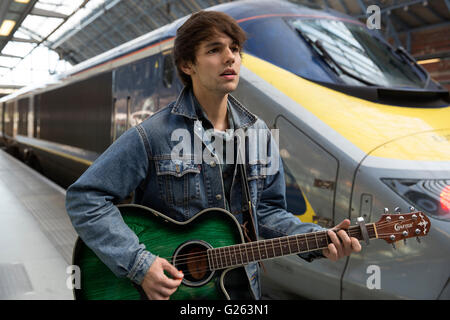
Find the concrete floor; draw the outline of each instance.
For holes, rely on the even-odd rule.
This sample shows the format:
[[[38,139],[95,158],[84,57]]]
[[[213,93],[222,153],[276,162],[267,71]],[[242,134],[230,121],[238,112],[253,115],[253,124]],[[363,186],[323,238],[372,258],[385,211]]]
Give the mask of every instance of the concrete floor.
[[[66,271],[71,264],[72,250],[77,236],[66,213],[64,205],[65,197],[64,190],[5,152],[0,150],[0,299],[7,300],[25,299],[29,300],[40,299],[45,300],[49,299],[68,300],[73,299],[72,290],[68,288],[66,283],[70,276]]]

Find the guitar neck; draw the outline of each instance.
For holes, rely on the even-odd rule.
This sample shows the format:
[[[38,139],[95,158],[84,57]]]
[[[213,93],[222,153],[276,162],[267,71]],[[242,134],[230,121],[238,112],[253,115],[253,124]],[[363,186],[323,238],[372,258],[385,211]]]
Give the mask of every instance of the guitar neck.
[[[209,249],[208,254],[209,265],[211,270],[216,270],[245,265],[249,263],[270,259],[278,257],[308,252],[327,248],[328,244],[332,242],[325,230],[319,232],[309,233],[264,240],[217,248]],[[349,236],[357,238],[359,240],[363,240],[360,226],[352,226],[345,230]],[[370,238],[377,238],[376,225],[373,223],[366,225],[367,230]]]

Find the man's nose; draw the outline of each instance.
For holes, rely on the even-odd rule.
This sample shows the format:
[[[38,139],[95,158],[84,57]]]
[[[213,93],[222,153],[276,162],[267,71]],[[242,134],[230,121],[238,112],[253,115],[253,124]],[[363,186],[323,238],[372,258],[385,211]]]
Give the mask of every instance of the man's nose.
[[[234,63],[235,57],[234,53],[231,48],[228,47],[225,51],[224,56],[225,54],[225,59],[227,63],[229,62]]]

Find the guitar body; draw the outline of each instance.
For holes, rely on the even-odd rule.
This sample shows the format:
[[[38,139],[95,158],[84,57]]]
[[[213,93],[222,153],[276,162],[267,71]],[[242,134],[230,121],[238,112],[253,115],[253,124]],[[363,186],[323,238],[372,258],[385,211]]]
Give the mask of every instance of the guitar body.
[[[146,247],[152,253],[166,259],[185,274],[182,283],[170,299],[229,299],[232,292],[248,292],[248,280],[243,267],[231,268],[222,270],[210,271],[206,252],[207,248],[214,248],[243,243],[243,237],[237,220],[225,210],[216,208],[203,210],[187,221],[180,223],[152,209],[137,205],[122,205],[118,207],[126,224],[135,232],[139,239]],[[142,299],[143,289],[133,284],[129,279],[116,277],[109,269],[79,238],[73,254],[73,264],[79,266],[81,270],[81,289],[74,289],[75,299],[114,300]],[[193,256],[198,258],[186,260],[187,256]]]

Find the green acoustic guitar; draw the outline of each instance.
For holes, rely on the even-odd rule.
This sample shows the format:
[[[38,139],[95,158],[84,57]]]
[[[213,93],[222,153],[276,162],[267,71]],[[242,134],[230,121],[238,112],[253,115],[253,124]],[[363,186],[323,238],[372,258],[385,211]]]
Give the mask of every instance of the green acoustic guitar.
[[[248,280],[243,267],[249,263],[287,255],[291,255],[326,248],[331,241],[325,231],[296,235],[245,243],[239,223],[232,214],[223,209],[213,208],[202,210],[189,220],[184,222],[178,222],[152,209],[138,205],[119,205],[118,207],[126,224],[135,232],[141,242],[154,254],[166,259],[184,273],[184,280],[170,299],[238,299],[244,296],[239,294],[248,290]],[[140,299],[145,297],[142,288],[133,284],[129,279],[116,277],[82,241],[78,239],[74,250],[73,263],[81,268],[81,289],[74,289],[75,299],[92,299],[111,300]],[[358,225],[349,227],[346,231],[350,236],[367,241],[372,238],[381,238],[390,243],[411,237],[426,235],[430,228],[430,220],[421,212],[413,212],[404,214],[383,215],[377,223],[364,224],[359,221]]]

